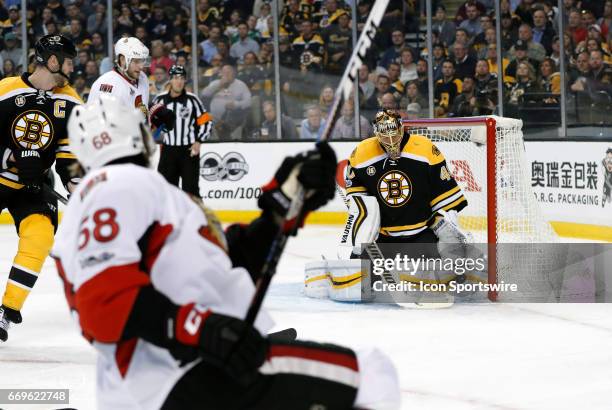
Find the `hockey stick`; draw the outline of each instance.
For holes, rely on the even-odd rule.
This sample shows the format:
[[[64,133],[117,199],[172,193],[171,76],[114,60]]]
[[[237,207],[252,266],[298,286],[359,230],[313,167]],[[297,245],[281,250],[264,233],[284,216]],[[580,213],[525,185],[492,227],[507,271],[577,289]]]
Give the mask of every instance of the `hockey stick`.
[[[377,32],[379,25],[386,10],[389,0],[377,0],[373,6],[339,83],[335,93],[334,103],[330,112],[327,123],[320,140],[325,141],[329,138],[340,113],[340,108],[344,100],[349,98],[354,83],[359,69],[365,60],[366,54]],[[248,311],[245,321],[250,324],[254,323],[277,267],[280,257],[286,245],[290,232],[284,232],[282,228],[286,223],[282,223],[272,244],[263,267],[261,275],[257,282],[255,293]],[[299,218],[303,217],[304,189],[300,186],[293,200],[283,222],[287,222],[295,217]]]
[[[56,191],[51,187],[45,184],[42,184],[42,189],[53,196],[60,202],[65,205],[68,203],[68,199]]]

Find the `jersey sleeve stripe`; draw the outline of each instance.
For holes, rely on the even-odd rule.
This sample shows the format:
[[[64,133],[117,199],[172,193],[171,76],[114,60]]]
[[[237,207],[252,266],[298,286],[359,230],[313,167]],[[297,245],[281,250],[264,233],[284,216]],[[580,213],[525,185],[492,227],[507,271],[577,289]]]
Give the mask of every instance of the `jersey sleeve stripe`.
[[[65,139],[59,139],[57,142],[58,145],[69,145],[69,139],[67,138],[63,138]]]
[[[54,94],[52,97],[52,99],[63,99],[74,103],[75,104],[79,105],[83,104],[83,101],[79,99],[69,95],[65,94],[61,93],[63,94]]]
[[[73,153],[67,152],[59,152],[56,154],[56,158],[67,159],[77,159],[75,155]]]
[[[79,314],[79,321],[84,333],[96,340],[103,343],[113,343],[119,341],[131,312],[132,307],[138,294],[139,289],[150,284],[150,277],[139,269],[138,262],[126,265],[112,266],[99,273],[84,283],[76,290],[75,299],[75,307]]]
[[[435,212],[440,209],[444,207],[450,203],[452,203],[456,201],[461,198],[465,198],[462,192],[461,191],[456,193],[450,197],[444,200],[439,202],[439,203],[432,207],[432,212]]]
[[[347,195],[355,194],[356,193],[367,192],[367,190],[365,187],[355,186],[353,187],[347,188]]]
[[[450,190],[438,196],[431,201],[430,204],[433,208],[436,204],[454,194],[460,190],[460,186],[456,186]]]
[[[454,210],[458,211],[464,208],[467,204],[467,200],[463,195],[462,197],[448,205],[443,207],[442,209],[446,211]]]

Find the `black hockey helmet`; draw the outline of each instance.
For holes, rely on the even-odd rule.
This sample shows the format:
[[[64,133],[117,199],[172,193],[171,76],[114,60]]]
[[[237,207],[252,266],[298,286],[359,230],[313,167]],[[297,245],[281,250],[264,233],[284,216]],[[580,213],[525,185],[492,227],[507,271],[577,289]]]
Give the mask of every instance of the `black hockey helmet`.
[[[169,70],[169,76],[171,77],[175,75],[182,75],[180,76],[186,77],[186,71],[184,67],[180,65],[172,65],[172,66]]]
[[[45,35],[38,40],[35,45],[35,58],[38,63],[46,66],[49,58],[53,55],[57,57],[60,67],[60,71],[66,57],[72,59],[76,57],[77,51],[73,42],[65,36],[59,35]]]

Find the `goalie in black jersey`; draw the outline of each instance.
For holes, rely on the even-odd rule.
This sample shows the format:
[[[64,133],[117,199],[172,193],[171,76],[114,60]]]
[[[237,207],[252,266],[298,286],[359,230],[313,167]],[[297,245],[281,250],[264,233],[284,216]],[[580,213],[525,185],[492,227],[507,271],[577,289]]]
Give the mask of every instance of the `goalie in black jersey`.
[[[378,112],[373,123],[374,136],[361,142],[351,154],[346,171],[346,185],[349,208],[347,228],[350,232],[341,244],[347,250],[363,243],[416,243],[465,242],[467,237],[461,230],[457,221],[456,213],[467,206],[467,201],[448,168],[443,154],[427,137],[404,130],[401,118],[395,111],[385,109]]]

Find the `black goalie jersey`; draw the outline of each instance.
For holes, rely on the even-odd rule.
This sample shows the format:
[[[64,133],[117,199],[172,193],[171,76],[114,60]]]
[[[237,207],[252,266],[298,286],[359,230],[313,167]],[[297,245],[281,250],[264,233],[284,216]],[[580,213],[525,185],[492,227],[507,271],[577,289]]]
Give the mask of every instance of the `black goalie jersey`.
[[[461,211],[467,204],[467,200],[448,169],[444,156],[430,140],[420,135],[410,135],[406,133],[403,138],[400,158],[392,161],[379,143],[377,138],[373,137],[360,142],[351,155],[347,169],[346,184],[348,195],[368,195],[376,197],[380,206],[381,222],[380,235],[391,237],[413,236],[427,229],[439,209]]]
[[[68,150],[67,122],[73,107],[83,102],[76,92],[68,85],[48,91],[38,90],[27,80],[29,73],[25,73],[21,76],[3,79],[0,84],[0,148],[8,148],[13,152],[21,150],[35,150],[39,152],[43,161],[45,169],[49,169],[57,159],[56,169],[64,184],[68,183],[69,177],[68,166],[75,161],[75,156]],[[24,186],[19,181],[19,170],[13,167],[4,168],[0,165],[0,187],[16,189],[20,189]]]

